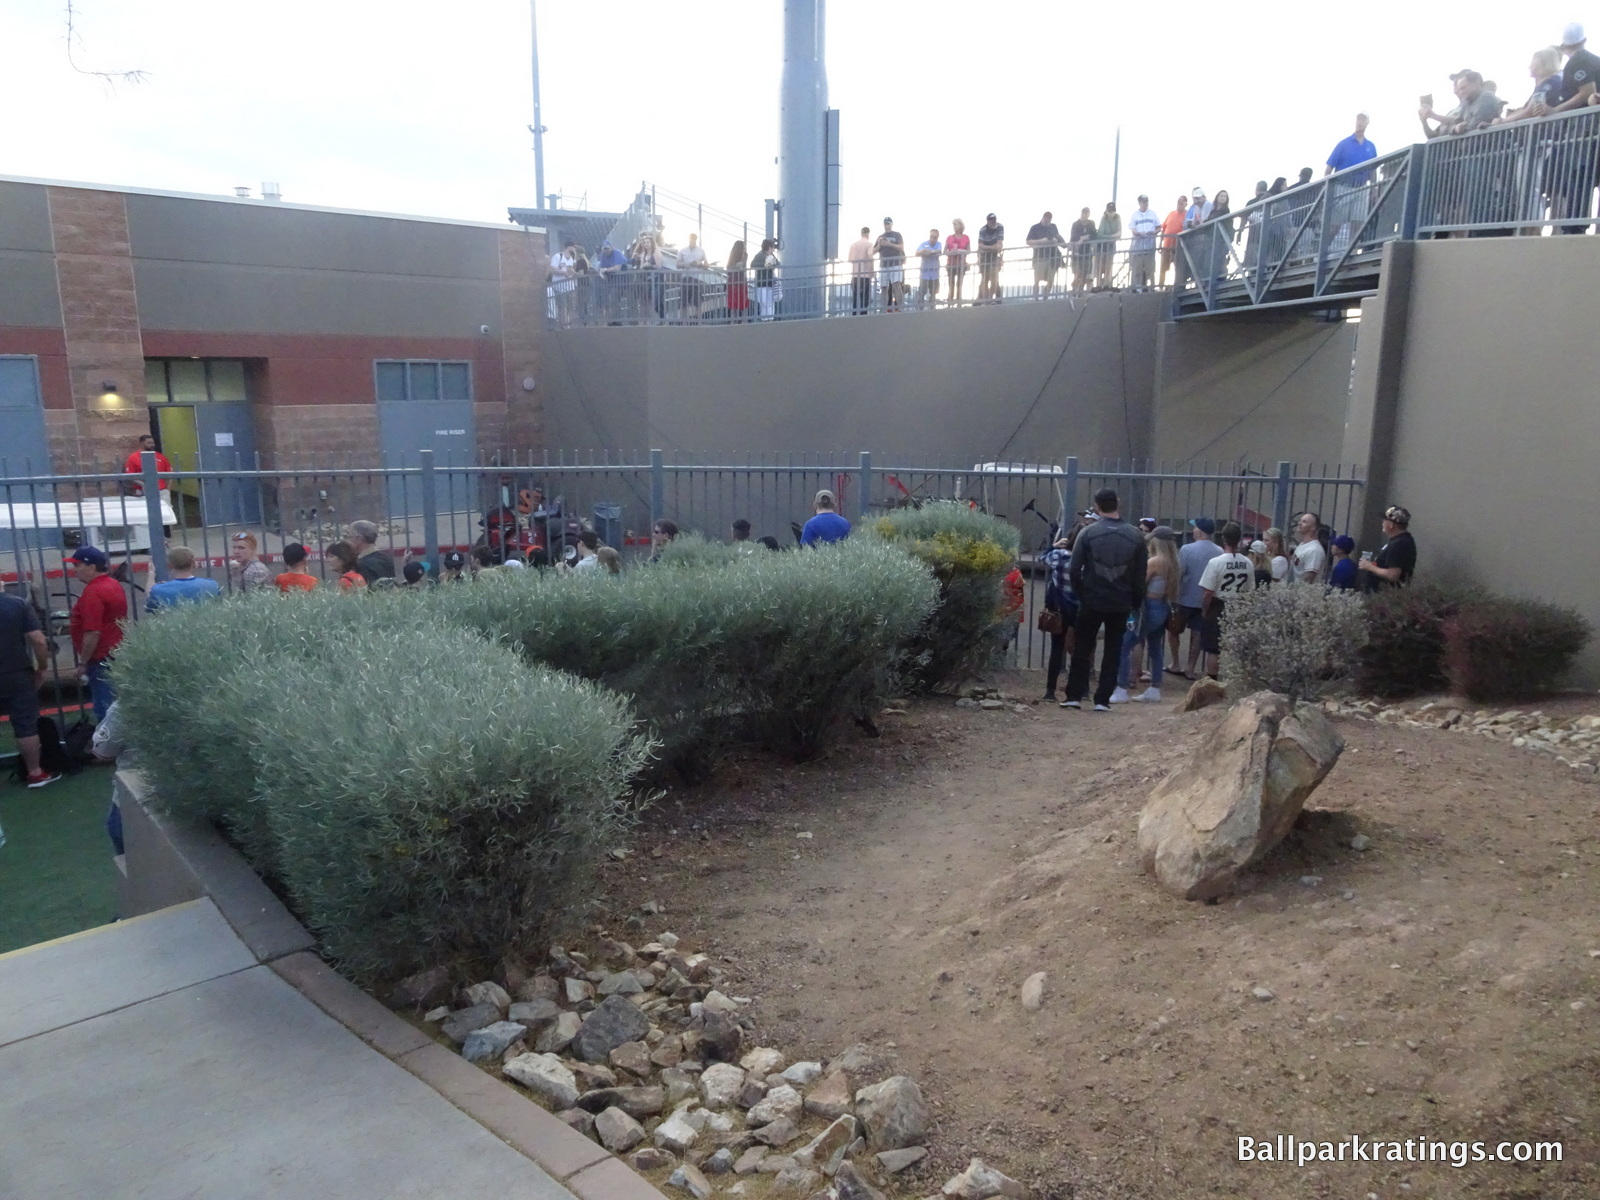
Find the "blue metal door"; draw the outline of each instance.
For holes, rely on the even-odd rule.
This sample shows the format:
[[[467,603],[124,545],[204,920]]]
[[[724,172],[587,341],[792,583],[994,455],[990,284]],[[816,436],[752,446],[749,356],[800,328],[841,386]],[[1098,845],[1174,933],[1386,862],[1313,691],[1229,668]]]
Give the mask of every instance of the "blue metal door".
[[[250,407],[247,402],[214,401],[194,405],[195,421],[201,469],[207,471],[254,470],[256,465]],[[203,519],[208,524],[258,525],[262,518],[262,500],[259,483],[253,480],[204,480],[202,494]]]
[[[433,449],[437,473],[438,511],[442,515],[468,512],[475,507],[467,469],[473,464],[476,445],[469,362],[379,361],[376,370],[380,444],[387,467],[417,467],[420,449]],[[415,478],[392,480],[389,487],[389,516],[422,514],[422,495]]]

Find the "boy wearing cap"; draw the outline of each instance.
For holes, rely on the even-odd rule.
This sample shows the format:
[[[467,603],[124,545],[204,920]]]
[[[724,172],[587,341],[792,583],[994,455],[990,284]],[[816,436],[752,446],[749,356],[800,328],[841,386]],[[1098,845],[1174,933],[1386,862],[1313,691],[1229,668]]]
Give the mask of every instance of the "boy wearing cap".
[[[833,543],[845,539],[851,531],[851,523],[836,512],[836,500],[832,492],[825,489],[817,492],[814,503],[814,516],[808,520],[802,530],[801,543],[806,546],[814,546],[818,543]]]
[[[1355,546],[1354,539],[1345,534],[1333,539],[1330,544],[1333,556],[1333,563],[1329,573],[1329,586],[1336,590],[1352,590],[1357,586],[1359,574],[1355,563],[1350,556]]]
[[[69,558],[76,578],[85,586],[70,612],[69,625],[73,646],[81,665],[81,677],[89,686],[96,722],[102,720],[116,696],[109,675],[110,661],[122,639],[121,621],[128,616],[127,596],[123,586],[109,575],[110,559],[102,550],[91,546],[77,548]]]
[[[442,572],[441,581],[445,583],[459,583],[465,580],[466,557],[460,550],[452,550],[444,553],[441,558]]]

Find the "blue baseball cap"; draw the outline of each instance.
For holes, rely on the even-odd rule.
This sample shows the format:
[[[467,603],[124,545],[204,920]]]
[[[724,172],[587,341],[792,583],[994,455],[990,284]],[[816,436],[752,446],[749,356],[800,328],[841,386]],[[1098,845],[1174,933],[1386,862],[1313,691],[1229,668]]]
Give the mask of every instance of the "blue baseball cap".
[[[1190,520],[1190,525],[1202,532],[1208,535],[1214,534],[1215,530],[1215,523],[1210,517],[1201,517]]]
[[[70,557],[69,561],[88,564],[101,568],[108,567],[110,562],[108,555],[103,551],[92,546],[84,546],[76,549]]]

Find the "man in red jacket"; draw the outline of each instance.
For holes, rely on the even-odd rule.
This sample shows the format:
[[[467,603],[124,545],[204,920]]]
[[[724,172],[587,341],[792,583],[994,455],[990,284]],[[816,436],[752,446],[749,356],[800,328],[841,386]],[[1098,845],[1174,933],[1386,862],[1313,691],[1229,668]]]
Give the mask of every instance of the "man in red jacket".
[[[110,661],[123,636],[120,622],[128,616],[127,596],[123,585],[109,575],[110,560],[103,550],[85,545],[74,551],[70,558],[76,578],[85,586],[70,612],[70,633],[82,674],[90,689],[96,722],[102,721],[116,696],[109,675]]]
[[[141,455],[146,451],[154,452],[157,470],[161,472],[169,472],[173,470],[171,463],[164,454],[157,450],[154,435],[144,434],[139,438],[138,449],[130,453],[124,464],[124,473],[137,475],[142,474],[143,468]],[[133,495],[143,495],[142,484],[133,484]],[[162,479],[159,484],[161,490],[167,490],[170,482]]]

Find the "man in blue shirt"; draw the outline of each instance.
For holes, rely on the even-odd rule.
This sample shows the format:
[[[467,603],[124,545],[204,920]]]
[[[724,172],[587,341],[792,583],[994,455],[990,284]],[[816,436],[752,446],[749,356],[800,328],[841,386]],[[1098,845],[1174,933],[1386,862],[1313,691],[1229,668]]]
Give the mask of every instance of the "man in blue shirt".
[[[1370,117],[1365,113],[1357,113],[1354,133],[1338,142],[1327,160],[1325,174],[1330,174],[1361,164],[1377,156],[1376,147],[1365,137]],[[1365,185],[1370,176],[1370,172],[1363,172],[1351,179]]]
[[[1343,253],[1350,240],[1365,223],[1368,210],[1368,193],[1372,183],[1373,171],[1357,170],[1328,185],[1333,190],[1331,227],[1338,231],[1329,249],[1328,254]],[[1357,113],[1355,133],[1343,139],[1335,146],[1326,163],[1325,175],[1331,175],[1373,159],[1376,155],[1376,148],[1365,136],[1369,120],[1367,113]]]
[[[814,516],[808,520],[802,530],[801,543],[806,546],[814,546],[820,543],[833,543],[845,539],[851,531],[851,523],[837,513],[835,497],[831,491],[824,489],[817,493],[814,502]]]
[[[183,546],[173,546],[168,549],[168,564],[171,573],[169,579],[152,585],[148,591],[145,609],[148,614],[217,598],[221,593],[220,585],[213,579],[196,577],[194,573],[195,556],[192,550]]]

